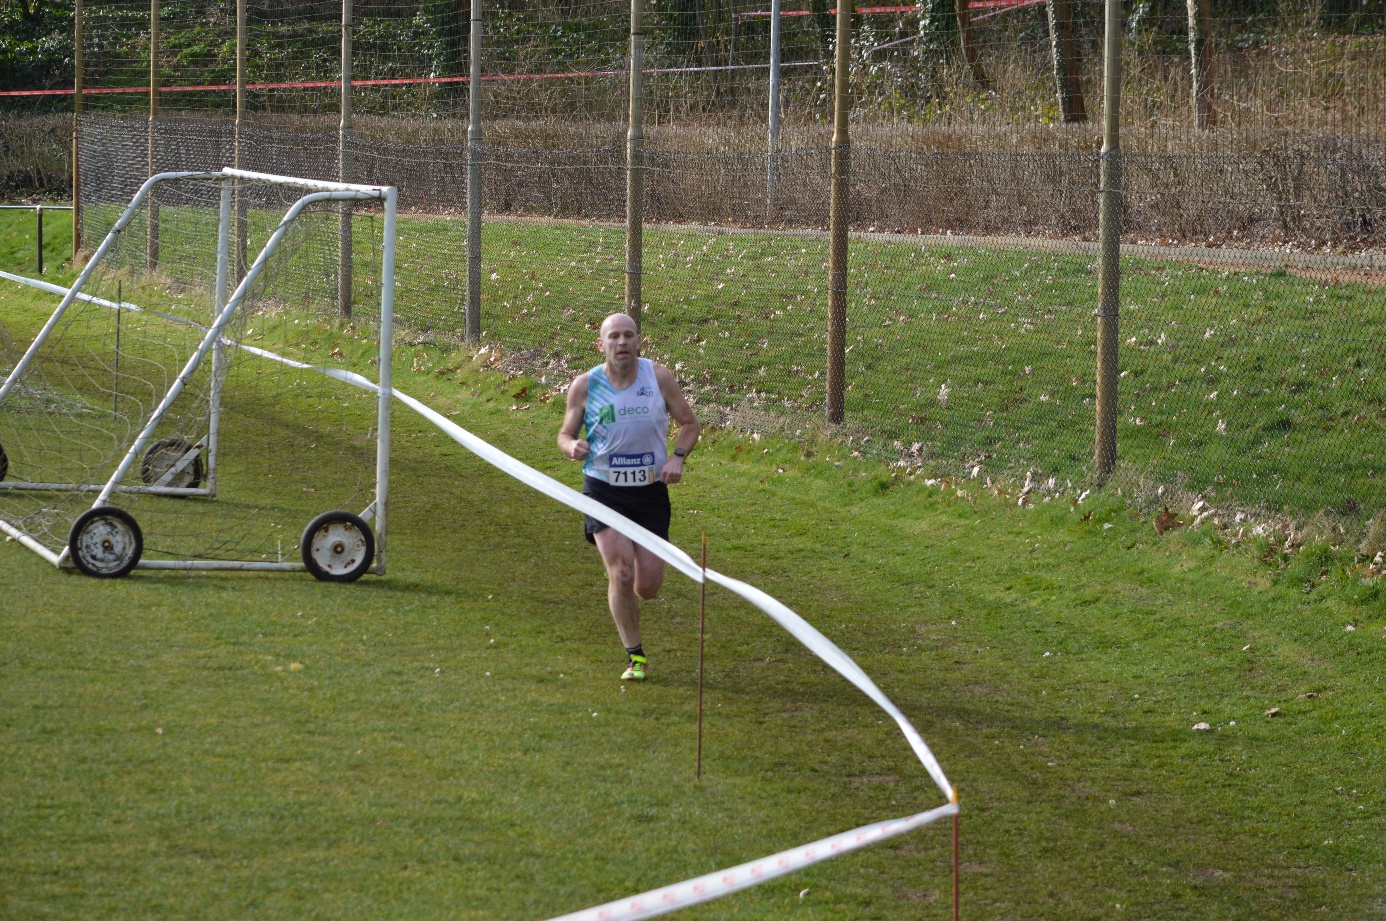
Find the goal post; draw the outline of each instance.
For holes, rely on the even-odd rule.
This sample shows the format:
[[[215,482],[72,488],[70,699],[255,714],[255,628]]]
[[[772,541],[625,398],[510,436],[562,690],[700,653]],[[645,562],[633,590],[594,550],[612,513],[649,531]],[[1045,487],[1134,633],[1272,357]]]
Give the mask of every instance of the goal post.
[[[350,581],[367,571],[384,574],[389,467],[390,375],[397,196],[395,188],[278,176],[228,168],[217,172],[172,172],[149,177],[120,212],[93,257],[21,353],[11,343],[24,337],[23,320],[0,332],[0,529],[55,564],[106,577],[143,569],[307,570],[323,580]],[[265,242],[242,279],[233,287],[233,183],[249,202]],[[357,270],[379,291],[378,310],[356,311],[349,324],[339,314],[335,272]],[[138,223],[143,202],[159,186],[164,234],[157,268],[149,268]],[[285,528],[305,497],[339,495],[338,506],[317,515],[284,559]],[[339,242],[338,225],[345,219],[364,237],[357,266],[327,269],[320,256]],[[329,354],[341,363],[359,362],[361,374],[336,375],[287,354],[309,357],[324,337],[352,339],[348,354],[336,343]],[[372,361],[361,349],[371,338],[379,341]],[[149,554],[138,515],[151,528]]]

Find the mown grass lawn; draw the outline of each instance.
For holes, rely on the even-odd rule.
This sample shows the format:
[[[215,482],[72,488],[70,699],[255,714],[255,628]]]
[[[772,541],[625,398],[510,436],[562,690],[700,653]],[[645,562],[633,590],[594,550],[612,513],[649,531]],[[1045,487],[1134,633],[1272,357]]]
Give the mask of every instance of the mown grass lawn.
[[[0,915],[8,917],[299,917],[542,918],[715,869],[870,821],[925,809],[941,799],[894,730],[868,702],[751,607],[710,591],[704,779],[694,781],[697,586],[671,573],[664,597],[645,609],[653,680],[624,690],[597,557],[581,540],[579,517],[489,468],[402,411],[395,428],[391,572],[339,587],[296,576],[138,574],[110,584],[59,572],[10,541],[0,546]],[[676,492],[675,542],[691,551],[707,533],[711,566],[777,595],[855,657],[919,727],[962,794],[964,918],[1366,918],[1386,913],[1382,675],[1386,661],[1386,606],[1379,588],[1352,575],[1348,552],[1318,545],[1286,558],[1264,544],[1229,548],[1207,530],[1158,533],[1115,495],[1021,507],[966,480],[931,486],[828,440],[795,441],[710,429]],[[688,918],[948,918],[948,829],[937,826],[687,913]],[[576,485],[579,472],[553,448],[561,402],[516,399],[547,388],[531,378],[505,379],[458,354],[420,346],[399,357],[396,384],[523,460]],[[36,296],[0,287],[0,312]],[[314,330],[302,349],[326,354],[334,338]]]

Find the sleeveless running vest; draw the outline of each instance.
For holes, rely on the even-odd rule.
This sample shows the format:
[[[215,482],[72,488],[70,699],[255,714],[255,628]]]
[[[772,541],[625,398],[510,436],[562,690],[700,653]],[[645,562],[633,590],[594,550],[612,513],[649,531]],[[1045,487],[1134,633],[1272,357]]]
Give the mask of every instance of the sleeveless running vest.
[[[658,474],[667,460],[668,412],[650,359],[638,358],[635,381],[623,390],[614,389],[601,364],[588,371],[588,387],[584,420],[590,451],[583,464],[584,474],[616,486],[645,486],[658,482]]]

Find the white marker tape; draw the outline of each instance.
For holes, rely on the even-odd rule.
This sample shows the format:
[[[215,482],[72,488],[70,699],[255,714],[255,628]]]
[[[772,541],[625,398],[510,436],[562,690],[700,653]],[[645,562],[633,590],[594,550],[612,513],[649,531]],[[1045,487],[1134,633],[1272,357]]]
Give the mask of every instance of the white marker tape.
[[[950,803],[924,813],[869,825],[727,869],[559,917],[550,921],[636,921],[705,902],[742,890],[923,826],[959,812],[957,804]]]

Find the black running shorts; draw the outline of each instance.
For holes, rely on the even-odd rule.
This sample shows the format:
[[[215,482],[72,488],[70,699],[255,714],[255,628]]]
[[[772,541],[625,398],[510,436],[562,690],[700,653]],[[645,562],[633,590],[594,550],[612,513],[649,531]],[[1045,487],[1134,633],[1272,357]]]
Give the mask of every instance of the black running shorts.
[[[671,515],[671,507],[667,485],[661,482],[645,486],[627,487],[618,487],[589,476],[585,476],[582,490],[583,494],[616,511],[664,539],[668,540]],[[589,516],[585,516],[584,534],[587,542],[595,544],[594,535],[609,526]]]

